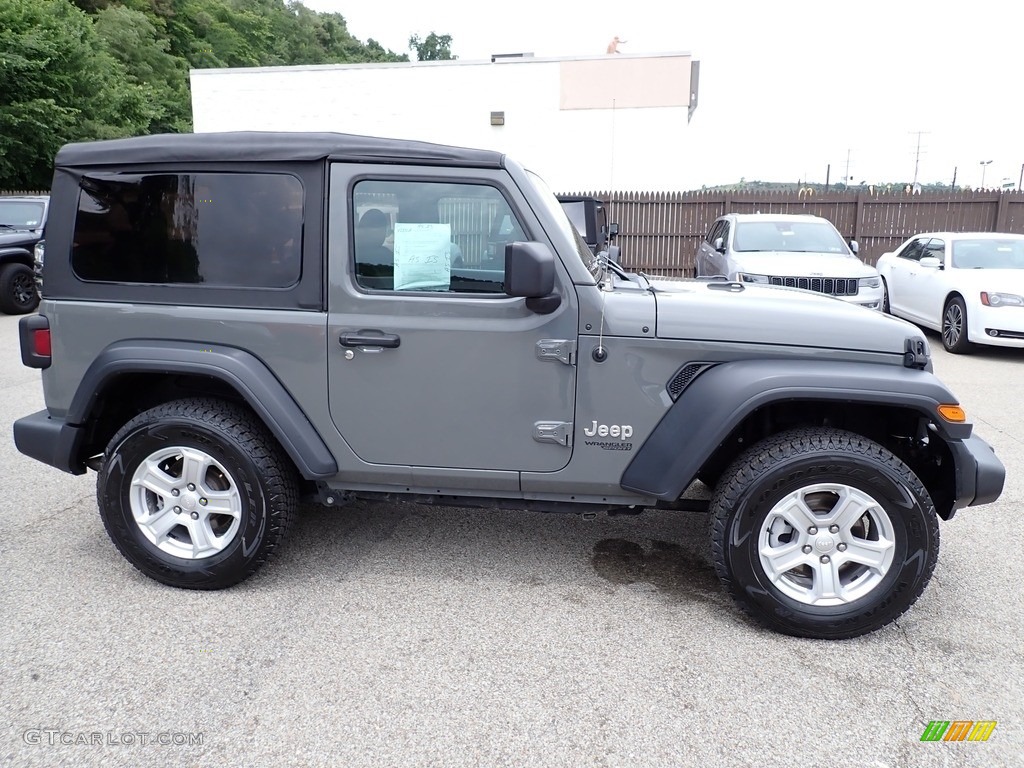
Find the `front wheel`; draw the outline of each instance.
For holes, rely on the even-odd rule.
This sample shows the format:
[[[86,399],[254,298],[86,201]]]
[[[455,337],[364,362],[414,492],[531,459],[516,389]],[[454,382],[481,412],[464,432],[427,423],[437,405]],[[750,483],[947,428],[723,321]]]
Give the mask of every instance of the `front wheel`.
[[[971,351],[972,345],[968,340],[968,320],[966,306],[964,300],[958,296],[953,296],[944,308],[941,333],[943,345],[946,351],[955,354],[963,354]]]
[[[779,434],[752,447],[727,469],[711,501],[712,549],[717,575],[740,608],[764,625],[789,635],[826,639],[845,639],[871,632],[893,621],[917,601],[932,573],[938,556],[939,530],[933,502],[917,476],[895,455],[867,438],[838,429],[806,428]]]
[[[109,442],[97,481],[97,497],[101,516],[108,534],[121,553],[145,575],[170,586],[195,589],[222,589],[251,576],[278,549],[298,504],[298,487],[295,469],[266,428],[250,411],[225,401],[198,398],[169,402],[144,412],[125,424]]]

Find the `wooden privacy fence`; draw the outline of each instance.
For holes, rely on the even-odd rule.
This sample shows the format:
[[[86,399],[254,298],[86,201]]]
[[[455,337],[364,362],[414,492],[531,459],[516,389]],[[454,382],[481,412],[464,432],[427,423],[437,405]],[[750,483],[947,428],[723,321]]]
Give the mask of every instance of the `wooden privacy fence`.
[[[846,239],[858,240],[860,259],[873,266],[879,256],[917,233],[932,231],[974,231],[1024,233],[1024,192],[988,191],[912,194],[892,194],[869,191],[803,192],[687,192],[665,193],[622,192],[591,192],[581,193],[607,202],[609,222],[619,223],[623,264],[629,268],[660,275],[693,276],[696,250],[715,219],[725,213],[810,213],[830,220]],[[0,195],[25,194],[48,194],[44,192],[0,191]]]
[[[581,193],[607,202],[609,221],[619,224],[623,265],[652,274],[693,276],[695,251],[717,217],[726,213],[771,213],[812,214],[829,219],[846,239],[858,240],[860,258],[872,266],[881,254],[893,249],[914,234],[931,231],[974,231],[1024,233],[1024,193],[983,191],[928,194],[875,194],[867,190],[844,192],[689,192],[683,193],[593,192]]]

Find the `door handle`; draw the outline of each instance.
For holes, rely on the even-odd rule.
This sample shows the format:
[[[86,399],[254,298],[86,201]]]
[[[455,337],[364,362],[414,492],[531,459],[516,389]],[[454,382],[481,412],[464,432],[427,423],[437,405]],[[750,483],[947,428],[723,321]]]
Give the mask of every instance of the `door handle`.
[[[339,341],[342,346],[349,347],[369,347],[398,348],[400,344],[400,337],[395,334],[386,334],[381,331],[364,329],[359,331],[345,331],[340,334]]]

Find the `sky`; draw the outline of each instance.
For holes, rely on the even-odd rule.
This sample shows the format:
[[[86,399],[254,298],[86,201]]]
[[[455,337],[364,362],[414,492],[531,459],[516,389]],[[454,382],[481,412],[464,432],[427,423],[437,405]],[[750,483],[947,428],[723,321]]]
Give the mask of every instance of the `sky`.
[[[1024,167],[1024,4],[1007,0],[972,0],[968,2],[905,0],[775,0],[689,3],[670,0],[573,1],[515,0],[482,3],[402,0],[372,3],[350,0],[303,0],[310,9],[342,13],[352,34],[365,42],[370,37],[397,53],[407,53],[409,35],[450,34],[453,53],[463,60],[488,60],[493,53],[530,52],[539,57],[604,54],[611,37],[620,36],[622,53],[689,52],[700,64],[699,105],[678,147],[665,149],[685,154],[689,178],[680,182],[681,189],[754,180],[821,183],[849,178],[853,184],[913,180],[916,168],[919,183],[955,183],[972,187],[1017,183]]]

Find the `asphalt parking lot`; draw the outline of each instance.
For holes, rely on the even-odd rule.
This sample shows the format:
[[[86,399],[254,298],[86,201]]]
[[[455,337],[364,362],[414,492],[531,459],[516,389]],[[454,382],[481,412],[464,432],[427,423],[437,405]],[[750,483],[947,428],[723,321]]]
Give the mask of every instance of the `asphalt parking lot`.
[[[14,766],[94,765],[571,766],[828,766],[832,768],[895,768],[899,766],[1020,766],[1024,756],[1024,564],[1021,510],[1024,485],[1024,351],[987,350],[968,357],[947,356],[932,336],[936,372],[959,396],[978,433],[993,444],[1009,475],[999,502],[963,512],[941,529],[942,548],[936,573],[920,602],[894,626],[849,642],[797,640],[765,631],[745,620],[725,597],[702,553],[705,519],[700,514],[652,512],[630,519],[361,503],[338,511],[307,510],[281,556],[251,580],[227,592],[199,593],[167,588],[138,574],[110,544],[96,511],[93,474],[71,477],[19,455],[10,437],[10,422],[44,406],[38,372],[20,365],[16,317],[0,316],[0,417],[8,436],[0,445],[0,764]],[[988,742],[921,742],[930,720],[997,720]]]

